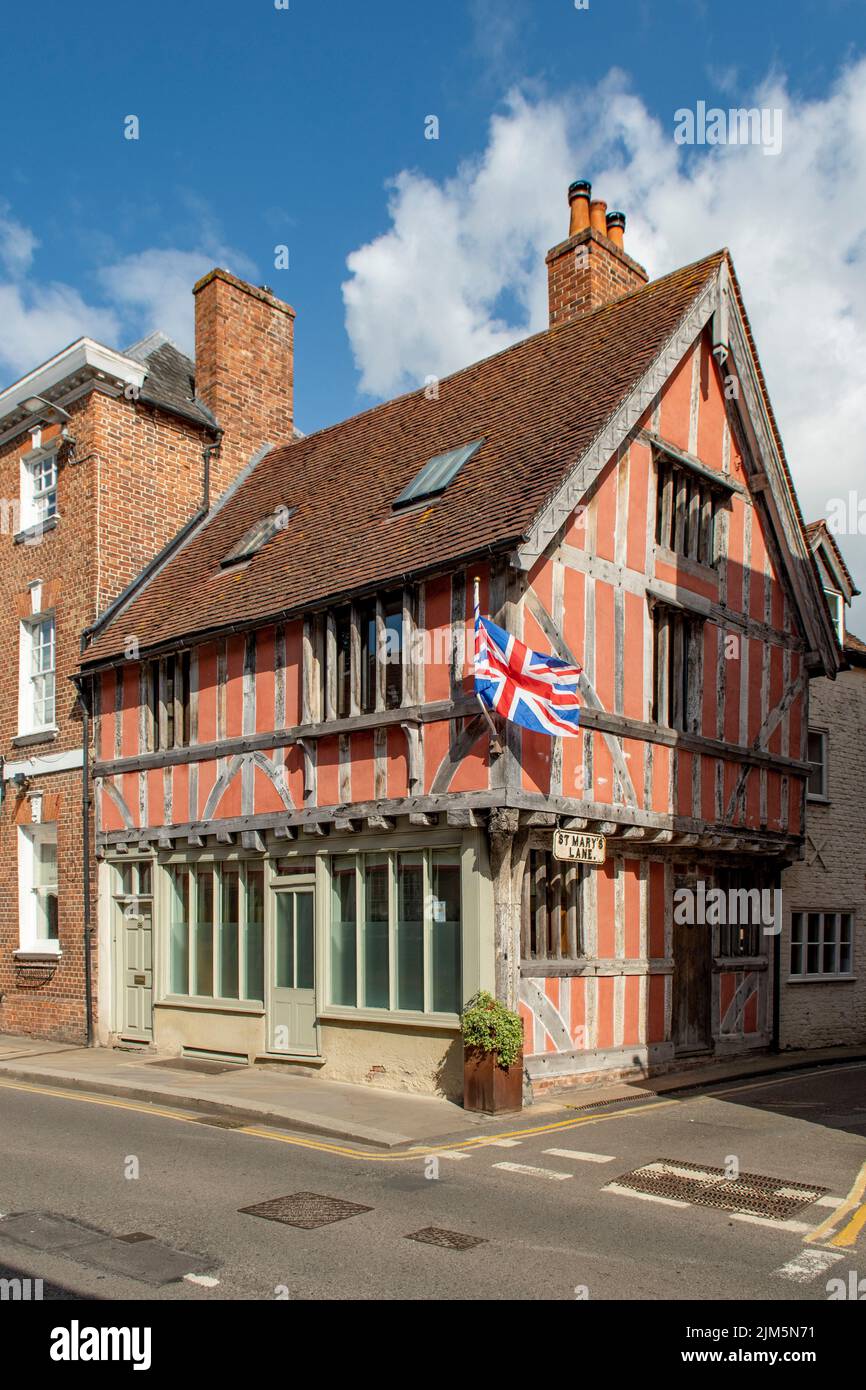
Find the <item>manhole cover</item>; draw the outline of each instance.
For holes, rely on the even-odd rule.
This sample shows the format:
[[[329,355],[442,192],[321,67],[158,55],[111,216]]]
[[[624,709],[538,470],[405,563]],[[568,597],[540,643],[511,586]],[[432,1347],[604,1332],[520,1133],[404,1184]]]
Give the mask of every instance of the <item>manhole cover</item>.
[[[435,1227],[429,1227],[406,1236],[407,1239],[455,1250],[468,1250],[486,1242],[483,1238]]]
[[[179,1057],[163,1059],[149,1063],[150,1066],[215,1075],[239,1069],[237,1064],[200,1059]]]
[[[739,1213],[762,1216],[777,1220],[786,1220],[827,1192],[825,1187],[813,1186],[766,1176],[742,1172],[735,1178],[729,1177],[725,1170],[684,1162],[662,1159],[632,1171],[614,1180],[613,1186],[626,1187],[643,1193]]]
[[[255,1216],[304,1229],[315,1229],[372,1210],[370,1207],[344,1200],[307,1192],[300,1192],[291,1195],[270,1200],[240,1209],[241,1213]]]

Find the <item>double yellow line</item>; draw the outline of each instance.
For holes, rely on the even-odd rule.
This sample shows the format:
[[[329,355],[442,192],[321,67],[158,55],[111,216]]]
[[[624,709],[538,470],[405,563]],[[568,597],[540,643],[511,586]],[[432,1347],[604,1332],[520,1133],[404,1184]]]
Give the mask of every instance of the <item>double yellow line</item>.
[[[814,1244],[818,1243],[833,1248],[850,1248],[854,1246],[861,1231],[866,1224],[866,1204],[863,1199],[866,1192],[866,1164],[864,1162],[849,1193],[840,1206],[833,1211],[824,1221],[804,1238],[804,1243]],[[827,1236],[850,1214],[850,1219],[835,1235]]]
[[[338,1155],[364,1162],[398,1162],[425,1158],[439,1153],[473,1149],[511,1138],[520,1139],[631,1116],[675,1105],[680,1102],[673,1099],[649,1103],[637,1102],[634,1106],[599,1115],[592,1115],[511,1130],[427,1146],[414,1146],[396,1153],[380,1153],[269,1129],[252,1124],[233,1127],[227,1133],[240,1134]],[[155,1116],[183,1123],[201,1125],[207,1121],[207,1116],[162,1107],[148,1103],[96,1095],[75,1090],[0,1079],[0,1088],[15,1090]]]

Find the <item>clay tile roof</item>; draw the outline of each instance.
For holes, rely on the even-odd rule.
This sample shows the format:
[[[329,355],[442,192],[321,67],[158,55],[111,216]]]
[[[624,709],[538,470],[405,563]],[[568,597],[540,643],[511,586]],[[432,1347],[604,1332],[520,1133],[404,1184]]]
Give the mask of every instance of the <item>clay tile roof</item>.
[[[850,663],[861,666],[866,665],[866,643],[854,634],[846,629],[844,637],[844,652]]]
[[[427,399],[422,390],[400,397],[339,424],[274,448],[98,635],[84,657],[85,665],[120,654],[128,634],[136,634],[141,650],[237,624],[257,624],[359,591],[400,583],[402,578],[518,541],[628,392],[652,363],[726,255],[722,251],[671,274],[579,320],[535,335],[440,382],[438,400]],[[392,503],[426,460],[481,437],[486,442],[432,505],[394,513]],[[279,507],[298,508],[286,526],[241,569],[222,569],[219,562],[256,522]]]

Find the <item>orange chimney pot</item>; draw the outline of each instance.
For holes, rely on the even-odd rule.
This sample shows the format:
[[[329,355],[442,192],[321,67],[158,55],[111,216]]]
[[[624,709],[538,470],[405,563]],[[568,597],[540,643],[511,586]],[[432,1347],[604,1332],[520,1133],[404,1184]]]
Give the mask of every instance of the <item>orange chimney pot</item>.
[[[606,220],[607,202],[600,200],[593,200],[590,205],[590,224],[593,229],[603,235],[607,236],[607,225]]]
[[[614,211],[607,214],[606,222],[607,228],[607,236],[619,249],[623,249],[625,224],[626,222],[625,216],[622,212]]]
[[[574,236],[587,229],[590,225],[590,207],[591,185],[588,181],[580,180],[570,184],[568,194],[570,209],[570,216],[569,237]]]

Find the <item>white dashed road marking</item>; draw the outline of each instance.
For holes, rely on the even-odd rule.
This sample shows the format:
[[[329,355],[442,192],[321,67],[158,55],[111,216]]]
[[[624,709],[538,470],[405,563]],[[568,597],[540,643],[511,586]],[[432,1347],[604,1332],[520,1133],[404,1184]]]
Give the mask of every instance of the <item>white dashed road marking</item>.
[[[512,1172],[555,1180],[563,1180],[570,1179],[573,1175],[569,1173],[564,1173],[559,1171],[519,1164],[504,1162],[493,1164],[493,1167]]]
[[[811,1282],[825,1272],[837,1261],[845,1257],[840,1253],[821,1250],[805,1250],[777,1270],[773,1271],[774,1275],[802,1284]]]
[[[522,1141],[515,1139],[503,1138],[505,1139],[496,1139],[488,1141],[489,1146],[507,1148],[520,1146]]]
[[[794,1220],[776,1220],[746,1213],[727,1213],[731,1219],[768,1228],[774,1230],[805,1234],[815,1229],[814,1225]]]
[[[577,1161],[582,1161],[602,1164],[614,1161],[615,1156],[611,1156],[577,1150],[560,1148],[551,1148],[544,1150],[545,1154],[571,1159]]]
[[[688,1208],[691,1204],[687,1202],[646,1193],[640,1192],[630,1188],[622,1186],[616,1183],[610,1183],[601,1190],[613,1193],[678,1208]]]
[[[459,1160],[469,1159],[472,1154],[465,1152],[456,1150],[454,1151],[443,1151],[431,1156],[442,1159]]]
[[[209,1288],[216,1288],[219,1284],[219,1280],[211,1276],[189,1273],[184,1276],[184,1281],[193,1284]]]

